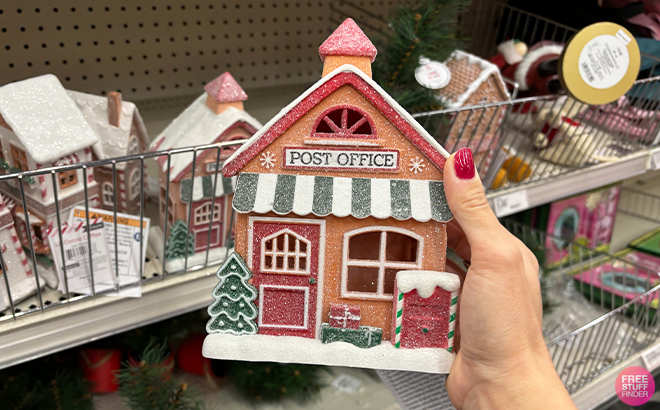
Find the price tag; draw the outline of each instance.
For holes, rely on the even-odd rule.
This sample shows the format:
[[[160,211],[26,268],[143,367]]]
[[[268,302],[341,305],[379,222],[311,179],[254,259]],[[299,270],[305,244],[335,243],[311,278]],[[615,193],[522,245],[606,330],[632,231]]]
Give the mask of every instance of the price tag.
[[[655,171],[660,169],[660,150],[657,150],[652,152],[650,157],[649,160],[648,169]]]
[[[352,376],[345,374],[341,374],[331,382],[331,385],[337,389],[343,392],[351,394],[355,393],[362,385],[362,381]]]
[[[652,371],[660,366],[660,345],[656,345],[656,346],[649,349],[642,353],[641,357],[648,371]]]
[[[420,64],[415,71],[415,78],[418,83],[424,87],[434,90],[440,89],[448,85],[451,80],[451,72],[445,65],[439,62],[425,59],[420,59]]]
[[[524,210],[528,208],[528,198],[526,190],[522,190],[494,198],[494,212],[498,218],[502,217]]]

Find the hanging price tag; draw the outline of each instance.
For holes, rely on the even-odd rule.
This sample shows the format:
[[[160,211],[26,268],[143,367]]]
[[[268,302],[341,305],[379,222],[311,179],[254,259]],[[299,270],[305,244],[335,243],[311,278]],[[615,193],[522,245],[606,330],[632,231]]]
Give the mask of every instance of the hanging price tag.
[[[451,72],[445,65],[439,62],[426,59],[420,59],[420,66],[417,67],[415,71],[415,78],[420,85],[429,89],[435,90],[440,89],[448,85],[451,80]]]
[[[656,345],[642,353],[641,357],[648,371],[652,371],[656,369],[660,366],[660,345]]]
[[[528,198],[526,190],[521,190],[505,195],[494,198],[494,211],[497,217],[499,218],[524,210],[528,208]]]

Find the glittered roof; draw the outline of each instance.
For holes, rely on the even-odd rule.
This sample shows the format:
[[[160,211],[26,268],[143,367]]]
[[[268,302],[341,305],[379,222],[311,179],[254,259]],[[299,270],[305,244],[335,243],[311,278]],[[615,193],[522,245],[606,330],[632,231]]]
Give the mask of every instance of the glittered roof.
[[[220,103],[243,101],[248,99],[247,95],[229,72],[225,72],[217,78],[206,85],[205,89],[210,96],[216,101]]]
[[[325,41],[319,48],[320,57],[324,61],[327,55],[342,56],[369,57],[372,63],[375,59],[378,50],[355,22],[352,18],[347,18]]]

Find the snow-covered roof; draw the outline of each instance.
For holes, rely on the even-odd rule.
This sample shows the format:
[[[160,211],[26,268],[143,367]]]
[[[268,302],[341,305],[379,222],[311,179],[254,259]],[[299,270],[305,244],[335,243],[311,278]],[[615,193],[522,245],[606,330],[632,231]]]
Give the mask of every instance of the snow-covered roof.
[[[233,154],[225,163],[224,168],[227,168],[230,163],[240,156],[252,146],[282,118],[311,94],[338,75],[346,72],[355,74],[363,80],[387,102],[407,123],[411,125],[428,144],[445,158],[449,158],[449,153],[401,106],[384,90],[370,77],[358,68],[350,64],[346,64],[341,66],[324,76],[291,103],[285,107],[266,124]]]
[[[456,49],[444,63],[450,69],[452,76],[450,83],[444,88],[440,90],[440,98],[443,102],[446,108],[459,108],[463,106],[471,95],[492,75],[496,76],[497,80],[503,94],[508,95],[506,87],[500,75],[499,68],[494,64],[484,59],[472,54]]]
[[[257,131],[263,126],[257,120],[246,112],[233,107],[229,108],[217,115],[206,105],[207,92],[199,97],[176,118],[167,127],[151,144],[151,151],[164,150],[188,147],[213,143],[217,138],[236,123],[245,122]],[[170,179],[173,180],[192,163],[192,155],[182,154],[171,155],[171,166]],[[167,167],[165,162],[163,167]]]
[[[54,75],[43,75],[0,87],[0,113],[6,122],[10,126],[29,154],[37,163],[46,164],[64,156],[93,145],[99,141],[98,136],[85,119],[76,105],[59,81]]]
[[[410,270],[408,271],[398,271],[396,277],[396,285],[399,292],[406,293],[416,289],[420,297],[425,298],[429,298],[434,292],[437,286],[447,291],[452,292],[457,291],[460,287],[460,281],[458,276],[452,273],[434,271],[416,270]]]
[[[347,18],[324,42],[319,49],[319,55],[324,62],[327,55],[343,56],[369,57],[371,62],[373,63],[377,54],[377,49],[352,18]]]
[[[145,147],[149,147],[149,142],[146,129],[135,104],[127,101],[122,101],[121,106],[121,114],[119,126],[115,127],[109,123],[108,108],[108,102],[106,97],[68,90],[70,96],[75,102],[87,121],[97,133],[100,139],[92,148],[99,159],[104,159],[120,157],[128,155],[128,146],[131,133],[132,121],[135,118],[139,131],[143,143]],[[117,168],[123,168],[126,162],[117,163]]]

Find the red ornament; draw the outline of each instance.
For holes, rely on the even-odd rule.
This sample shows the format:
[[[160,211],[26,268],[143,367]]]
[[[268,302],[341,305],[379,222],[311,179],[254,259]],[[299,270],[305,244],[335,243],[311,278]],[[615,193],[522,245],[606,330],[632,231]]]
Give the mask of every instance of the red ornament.
[[[118,390],[118,386],[114,372],[121,368],[121,362],[122,354],[120,349],[81,349],[79,352],[81,365],[85,378],[91,382],[90,393],[110,393]]]

